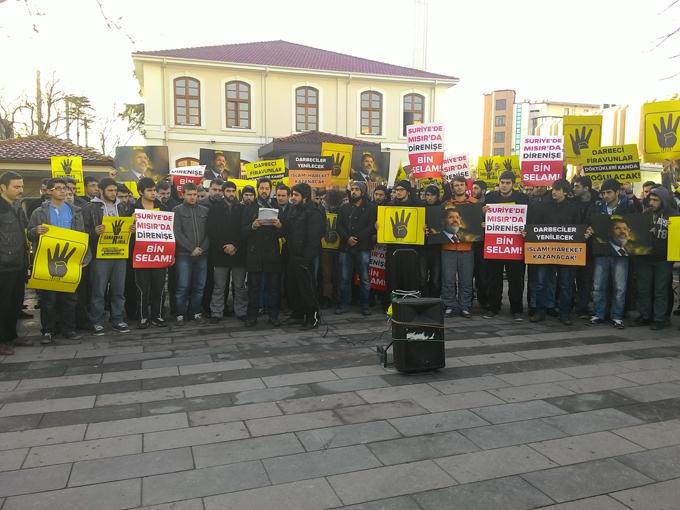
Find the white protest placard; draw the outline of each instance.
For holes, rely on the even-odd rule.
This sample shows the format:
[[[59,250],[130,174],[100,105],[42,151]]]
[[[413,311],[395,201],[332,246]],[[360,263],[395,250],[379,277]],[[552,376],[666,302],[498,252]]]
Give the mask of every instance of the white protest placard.
[[[191,182],[197,185],[197,186],[201,184],[205,170],[206,165],[196,165],[192,166],[179,167],[171,169],[169,173],[172,179],[173,184],[175,187],[180,198],[183,196],[183,188],[186,183]]]
[[[457,154],[455,155],[445,156],[442,167],[442,174],[444,178],[450,181],[456,176],[461,176],[467,179],[471,178],[469,159],[467,154]]]
[[[163,268],[172,265],[175,257],[174,212],[169,212],[141,209],[136,209],[134,214],[135,220],[135,245],[133,255],[133,268]]]
[[[435,123],[429,123],[427,124],[416,124],[407,126],[407,139],[409,159],[412,167],[411,175],[416,179],[427,178],[436,178],[441,177],[444,154],[444,129],[443,124]]]
[[[523,204],[489,204],[486,211],[485,222],[484,247],[484,259],[524,260],[524,241],[521,230],[525,227],[528,206]]]
[[[548,186],[558,180],[563,178],[563,168],[564,146],[562,136],[546,137],[529,136],[523,138],[520,156],[521,176],[521,180],[523,184],[533,186]]]

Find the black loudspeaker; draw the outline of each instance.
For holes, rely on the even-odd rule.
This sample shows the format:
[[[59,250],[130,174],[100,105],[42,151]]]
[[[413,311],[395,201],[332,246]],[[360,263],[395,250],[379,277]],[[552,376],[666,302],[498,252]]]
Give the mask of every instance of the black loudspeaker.
[[[444,309],[442,299],[434,298],[407,298],[392,301],[392,320],[393,358],[395,368],[402,372],[415,372],[432,370],[445,367],[444,330]]]

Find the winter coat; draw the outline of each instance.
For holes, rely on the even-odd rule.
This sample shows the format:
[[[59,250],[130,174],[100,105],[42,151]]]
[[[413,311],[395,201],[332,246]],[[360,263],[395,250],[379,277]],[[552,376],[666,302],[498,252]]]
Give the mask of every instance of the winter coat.
[[[375,231],[375,225],[377,213],[376,206],[363,197],[359,206],[349,203],[343,204],[340,208],[337,219],[336,227],[336,231],[340,238],[340,251],[348,251],[352,252],[363,251],[369,251],[374,247],[373,238]],[[352,247],[347,244],[349,237],[357,237],[358,243]]]
[[[264,225],[256,229],[251,226],[258,216],[260,207],[279,209],[275,201],[259,201],[246,205],[242,212],[241,229],[242,236],[246,244],[246,270],[250,272],[272,272],[277,273],[281,272],[281,257],[279,239],[282,235],[282,230],[272,225]]]
[[[33,253],[37,250],[38,241],[40,236],[37,232],[37,227],[41,225],[50,225],[50,214],[49,210],[50,200],[46,201],[32,213],[28,226],[28,239],[33,243]],[[72,230],[85,232],[82,210],[77,206],[64,202],[71,208],[72,218]],[[92,258],[91,250],[93,246],[89,245],[83,261],[83,266],[88,265]]]
[[[243,267],[245,263],[245,244],[242,237],[241,226],[243,206],[234,200],[230,207],[224,199],[218,202],[213,202],[208,210],[207,231],[210,244],[209,252],[211,263],[216,267]],[[227,243],[236,246],[236,252],[233,256],[225,253],[223,248]]]
[[[26,237],[26,229],[28,221],[23,210],[18,202],[11,204],[0,197],[0,272],[21,271],[25,271],[28,266],[28,249]]]
[[[174,230],[176,245],[176,255],[190,255],[195,248],[199,247],[206,253],[209,247],[209,240],[207,234],[207,227],[208,209],[197,204],[191,205],[184,203],[172,209],[175,214],[174,219]]]
[[[312,202],[307,203],[294,206],[287,216],[284,226],[284,233],[290,257],[295,260],[300,260],[306,265],[311,265],[313,261],[321,253],[321,239],[323,236],[324,226],[320,212],[316,204]]]
[[[658,212],[650,208],[643,213],[648,216],[651,224],[652,242],[652,253],[647,257],[657,260],[667,260],[668,238],[668,231],[669,217],[678,216],[678,212],[675,208],[672,196],[665,187],[657,187],[653,189],[653,194],[657,196],[663,204]]]

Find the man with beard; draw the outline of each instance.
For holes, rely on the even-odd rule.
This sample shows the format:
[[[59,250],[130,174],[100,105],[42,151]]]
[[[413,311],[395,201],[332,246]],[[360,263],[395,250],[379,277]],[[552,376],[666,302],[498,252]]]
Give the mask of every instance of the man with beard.
[[[353,181],[374,182],[379,182],[379,177],[373,154],[369,152],[362,153],[361,162],[361,168],[357,170],[352,169],[351,174],[351,178]]]
[[[202,310],[206,317],[211,316],[211,299],[213,292],[213,268],[214,266],[212,257],[215,252],[209,249],[208,254],[207,274],[202,301]],[[222,204],[224,199],[224,194],[223,189],[224,181],[220,178],[216,178],[211,181],[208,190],[208,196],[199,201],[198,204],[210,210],[214,204]]]
[[[292,208],[286,220],[286,224],[284,229],[289,253],[288,269],[289,295],[289,303],[293,310],[292,317],[304,317],[300,329],[312,329],[317,328],[320,320],[318,303],[316,297],[316,281],[314,269],[314,261],[320,255],[323,230],[322,218],[312,199],[312,189],[307,183],[299,183],[292,187],[291,200]]]
[[[388,199],[389,191],[385,185],[381,184],[375,187],[373,194],[373,201],[376,206],[384,205]]]
[[[485,181],[481,180],[475,180],[472,185],[472,196],[476,199],[478,203],[485,203],[485,197],[487,190],[487,185]]]
[[[575,310],[576,314],[579,319],[589,319],[592,314],[589,309],[590,300],[593,281],[593,270],[592,239],[587,239],[586,262],[585,266],[580,266],[576,267],[575,272],[576,292],[575,299]],[[574,202],[578,204],[581,216],[581,223],[587,223],[587,215],[590,208],[597,199],[597,192],[592,190],[592,180],[586,176],[576,176],[573,180],[572,189]]]
[[[256,195],[254,186],[247,185],[243,187],[241,195],[241,203],[245,206],[255,203],[255,195]]]
[[[213,156],[212,165],[209,165],[204,172],[203,179],[212,181],[216,179],[227,180],[229,176],[229,170],[227,166],[226,157],[222,151],[215,151]]]
[[[426,244],[424,248],[424,255],[422,261],[421,271],[423,271],[421,278],[427,282],[424,297],[439,297],[441,293],[441,244]],[[431,214],[433,210],[435,214],[441,214],[441,204],[439,187],[432,184],[426,187],[424,195],[426,206],[426,215]]]
[[[342,205],[340,208],[337,220],[337,233],[340,238],[339,255],[341,280],[340,289],[340,303],[336,310],[336,314],[346,313],[350,307],[352,290],[352,278],[355,271],[358,273],[360,281],[360,290],[359,299],[362,315],[370,315],[369,305],[370,283],[368,272],[370,257],[370,252],[373,247],[373,236],[375,232],[376,208],[366,197],[367,189],[365,182],[353,182],[350,186],[350,202]]]
[[[161,205],[160,209],[166,212],[170,212],[181,203],[172,196],[173,191],[171,183],[166,180],[161,180],[156,185],[156,196]],[[167,292],[163,296],[163,309],[165,306],[165,301],[166,295],[169,302],[170,316],[176,317],[176,309],[175,302],[177,275],[176,274],[176,266],[173,264],[167,268]]]
[[[241,218],[243,206],[236,201],[236,185],[229,181],[223,184],[224,196],[223,200],[211,202],[209,209],[207,224],[207,231],[210,244],[209,252],[210,260],[213,266],[213,287],[210,302],[210,322],[214,324],[219,323],[224,314],[226,296],[228,295],[230,280],[233,284],[233,301],[235,314],[238,319],[245,320],[247,309],[247,291],[245,285],[246,272],[245,267],[245,251],[242,246],[241,223]]]
[[[263,277],[268,276],[269,290],[268,297],[268,304],[269,322],[274,326],[279,326],[279,291],[281,267],[281,261],[279,243],[283,226],[278,217],[267,223],[259,218],[259,212],[261,208],[278,209],[276,203],[270,199],[271,191],[271,180],[267,178],[261,178],[257,181],[258,201],[246,206],[242,217],[242,234],[246,244],[246,269],[248,273],[248,300],[246,326],[251,328],[256,324],[261,293]],[[247,186],[242,193],[245,197]]]
[[[150,162],[149,158],[143,148],[135,148],[132,155],[130,168],[126,169],[121,169],[121,171],[117,177],[118,180],[127,182],[129,181],[138,182],[143,177],[151,177]]]

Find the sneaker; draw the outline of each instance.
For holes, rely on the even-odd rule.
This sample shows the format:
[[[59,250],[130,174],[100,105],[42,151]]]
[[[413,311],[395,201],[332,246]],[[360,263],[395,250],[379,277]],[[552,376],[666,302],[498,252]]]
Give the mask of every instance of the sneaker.
[[[604,322],[604,320],[596,316],[592,316],[588,322],[585,324],[592,326],[593,326],[605,323]]]
[[[487,319],[491,319],[496,317],[498,313],[490,310],[488,310],[483,314],[483,318]]]
[[[634,327],[648,326],[652,324],[652,322],[650,319],[646,319],[641,316],[640,316],[633,320],[633,321],[631,325]]]
[[[461,312],[461,316],[464,318],[470,319],[472,317],[471,313],[467,310],[462,310]]]
[[[291,315],[283,321],[283,325],[289,326],[290,325],[298,325],[304,323],[304,317],[294,316],[296,315]]]
[[[546,310],[546,314],[551,317],[559,317],[559,311],[553,308],[547,308]]]
[[[611,320],[611,323],[614,328],[619,329],[621,330],[625,328],[624,324],[622,320]]]
[[[273,327],[277,327],[281,326],[281,321],[277,318],[271,318],[270,317],[269,322]]]
[[[9,344],[7,343],[3,343],[1,344],[0,345],[0,355],[13,355],[15,351],[14,352],[14,348]]]
[[[361,314],[364,316],[370,316],[372,313],[369,308],[364,308],[361,310]]]
[[[588,311],[582,311],[584,312],[579,312],[577,316],[578,318],[579,319],[589,319],[592,317],[592,313]]]
[[[256,319],[247,319],[245,322],[245,327],[253,327],[256,325],[257,321]]]
[[[193,315],[192,320],[197,321],[201,321],[203,319],[203,315],[201,313],[197,313]]]
[[[48,345],[53,343],[52,333],[43,333],[40,342],[43,345]]]
[[[345,307],[337,307],[335,311],[336,316],[337,315],[340,315],[348,313],[349,310]]]
[[[561,316],[559,320],[560,322],[561,323],[566,326],[572,326],[573,324],[573,322],[569,316]]]
[[[447,307],[444,314],[445,318],[452,318],[454,314],[453,309]]]
[[[218,324],[220,323],[221,319],[220,317],[216,316],[211,316],[209,320],[209,324],[213,325]]]
[[[74,341],[78,341],[82,338],[80,334],[79,334],[75,331],[68,331],[63,334],[65,339]]]
[[[146,319],[141,319],[138,324],[137,329],[144,330],[142,329],[147,329],[149,326],[149,321]]]
[[[24,337],[25,338],[18,338],[14,339],[12,343],[13,343],[14,346],[33,346],[34,342],[28,338]]]
[[[121,333],[125,333],[130,332],[130,330],[128,324],[124,322],[120,322],[113,325],[112,328],[117,331]]]
[[[97,324],[93,325],[92,334],[95,336],[101,336],[105,334],[105,330],[104,326]]]
[[[521,313],[515,313],[511,316],[513,317],[513,321],[517,322],[521,322],[524,320]]]
[[[150,321],[151,325],[155,327],[167,327],[167,323],[163,318],[159,317],[155,318],[152,318]]]
[[[654,322],[652,326],[650,328],[651,330],[658,331],[663,330],[666,326],[664,322]]]
[[[318,327],[319,323],[319,313],[315,311],[312,315],[307,316],[305,322],[300,326],[300,330],[305,330],[314,329]]]
[[[237,320],[244,322],[247,320],[247,316],[243,315],[245,316],[236,316]]]
[[[530,322],[535,323],[545,321],[545,314],[541,312],[536,312],[531,316],[530,321]]]
[[[179,326],[184,326],[185,322],[184,321],[184,316],[182,315],[180,315],[176,317],[176,325]]]

